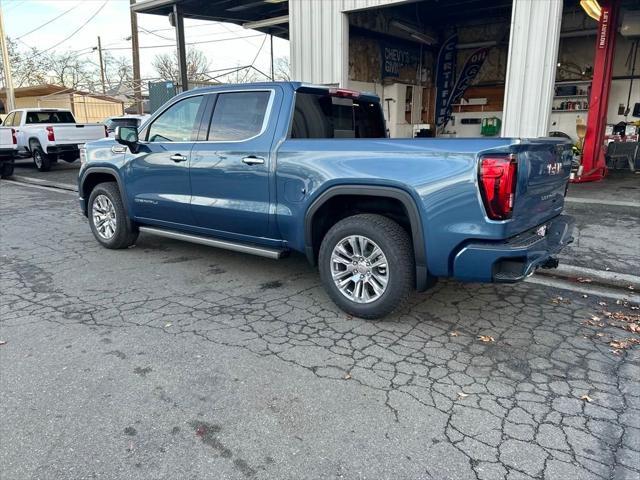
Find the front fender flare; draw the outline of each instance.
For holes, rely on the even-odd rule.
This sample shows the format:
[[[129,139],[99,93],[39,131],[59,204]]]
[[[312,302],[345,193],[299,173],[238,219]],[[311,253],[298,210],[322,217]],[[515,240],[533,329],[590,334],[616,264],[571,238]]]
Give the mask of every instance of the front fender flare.
[[[88,167],[81,175],[78,182],[78,192],[80,199],[83,204],[82,209],[86,217],[87,214],[87,206],[88,198],[84,198],[84,185],[87,178],[94,173],[102,173],[111,175],[116,182],[121,196],[124,209],[128,219],[130,220],[126,191],[122,180],[117,170],[113,168],[95,166],[97,167]]]

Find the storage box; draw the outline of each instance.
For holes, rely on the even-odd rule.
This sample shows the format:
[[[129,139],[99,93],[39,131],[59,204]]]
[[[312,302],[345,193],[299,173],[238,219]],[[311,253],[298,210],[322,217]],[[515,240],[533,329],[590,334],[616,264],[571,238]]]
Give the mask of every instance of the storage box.
[[[577,86],[573,85],[558,85],[556,88],[556,95],[559,96],[569,96],[576,95],[577,93]]]

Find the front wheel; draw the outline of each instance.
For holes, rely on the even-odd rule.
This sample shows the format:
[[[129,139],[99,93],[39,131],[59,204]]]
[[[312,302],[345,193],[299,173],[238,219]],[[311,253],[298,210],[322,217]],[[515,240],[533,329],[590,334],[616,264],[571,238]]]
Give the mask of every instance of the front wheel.
[[[50,156],[45,153],[39,145],[32,148],[32,155],[34,163],[38,171],[45,172],[51,170],[51,160]]]
[[[381,318],[391,313],[406,300],[414,285],[415,272],[413,248],[408,233],[397,223],[381,215],[369,214],[361,214],[345,218],[334,225],[326,234],[321,245],[319,255],[319,269],[322,282],[332,300],[343,310],[352,315],[367,319]]]
[[[121,249],[126,248],[134,244],[138,235],[138,231],[132,227],[127,217],[117,184],[113,182],[105,182],[97,185],[92,191],[89,198],[88,207],[88,212],[89,222],[94,236],[99,243],[106,248],[113,249]]]

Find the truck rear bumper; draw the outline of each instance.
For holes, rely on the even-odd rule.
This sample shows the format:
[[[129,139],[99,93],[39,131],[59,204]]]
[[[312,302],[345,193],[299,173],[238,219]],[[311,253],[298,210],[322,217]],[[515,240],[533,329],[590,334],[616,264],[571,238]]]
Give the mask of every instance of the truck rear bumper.
[[[487,241],[471,242],[463,246],[454,257],[453,264],[453,276],[457,279],[465,281],[492,282],[504,282],[509,283],[519,281],[534,273],[537,268],[544,266],[553,266],[557,265],[553,258],[562,248],[573,241],[572,235],[574,226],[574,219],[567,215],[560,215],[539,226],[503,241]]]
[[[79,151],[78,144],[57,144],[55,145],[51,145],[47,147],[47,153],[50,154],[77,153],[79,157]]]

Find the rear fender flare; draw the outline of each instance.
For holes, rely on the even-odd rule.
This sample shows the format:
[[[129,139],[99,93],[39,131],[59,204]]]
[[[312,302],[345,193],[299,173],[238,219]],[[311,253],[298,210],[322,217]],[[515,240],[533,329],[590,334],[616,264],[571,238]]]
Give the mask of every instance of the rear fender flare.
[[[424,234],[421,217],[414,199],[408,192],[399,188],[384,186],[352,185],[339,185],[327,189],[316,198],[309,207],[305,215],[304,224],[305,253],[308,260],[312,265],[316,264],[315,252],[313,245],[313,220],[314,216],[324,203],[333,197],[340,195],[348,195],[377,196],[390,198],[400,201],[403,205],[410,220],[412,241],[414,250],[416,273],[416,290],[421,291],[428,289],[430,281],[427,268],[426,249]]]

